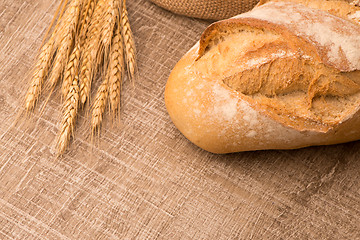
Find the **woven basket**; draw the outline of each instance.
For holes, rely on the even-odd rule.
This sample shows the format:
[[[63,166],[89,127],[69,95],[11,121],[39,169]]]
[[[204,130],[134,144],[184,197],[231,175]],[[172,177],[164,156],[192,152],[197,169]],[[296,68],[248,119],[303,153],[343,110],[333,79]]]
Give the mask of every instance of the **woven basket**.
[[[196,18],[218,20],[228,18],[244,12],[248,11],[254,7],[259,0],[150,0],[159,6],[164,8],[170,11],[178,14]]]

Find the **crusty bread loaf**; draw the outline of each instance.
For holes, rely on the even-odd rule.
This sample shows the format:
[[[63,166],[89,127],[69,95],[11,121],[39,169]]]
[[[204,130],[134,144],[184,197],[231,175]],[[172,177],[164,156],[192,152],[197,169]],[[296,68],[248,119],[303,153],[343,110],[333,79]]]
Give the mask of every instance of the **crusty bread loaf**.
[[[261,1],[257,7],[250,12],[212,24],[204,32],[199,41],[178,63],[173,70],[167,82],[165,93],[165,103],[170,116],[177,128],[191,141],[205,150],[216,153],[223,153],[267,149],[291,149],[314,145],[323,145],[340,143],[360,139],[360,8],[341,1],[305,0],[276,1]]]

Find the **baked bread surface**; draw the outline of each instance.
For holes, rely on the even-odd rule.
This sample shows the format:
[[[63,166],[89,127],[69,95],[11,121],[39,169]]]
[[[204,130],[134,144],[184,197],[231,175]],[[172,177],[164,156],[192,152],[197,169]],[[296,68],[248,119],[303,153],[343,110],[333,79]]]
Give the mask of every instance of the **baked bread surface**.
[[[260,2],[259,6],[247,13],[212,24],[204,32],[199,41],[178,63],[173,70],[166,85],[165,96],[166,107],[175,125],[189,140],[208,151],[216,153],[224,153],[265,149],[291,149],[314,145],[333,144],[360,139],[359,118],[360,94],[360,28],[358,16],[360,9],[344,2],[296,0],[285,2],[281,1]]]

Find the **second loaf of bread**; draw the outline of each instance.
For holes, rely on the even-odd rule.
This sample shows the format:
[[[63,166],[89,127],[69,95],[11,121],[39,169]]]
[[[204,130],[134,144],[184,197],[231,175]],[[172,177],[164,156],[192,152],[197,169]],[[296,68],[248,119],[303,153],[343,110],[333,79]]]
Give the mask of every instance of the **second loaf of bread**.
[[[360,9],[347,3],[338,1],[296,0],[262,2],[252,11],[211,25],[205,30],[199,41],[177,64],[170,75],[165,92],[165,103],[170,116],[177,128],[192,142],[210,152],[223,153],[264,149],[291,149],[314,145],[333,144],[360,139],[360,24]]]

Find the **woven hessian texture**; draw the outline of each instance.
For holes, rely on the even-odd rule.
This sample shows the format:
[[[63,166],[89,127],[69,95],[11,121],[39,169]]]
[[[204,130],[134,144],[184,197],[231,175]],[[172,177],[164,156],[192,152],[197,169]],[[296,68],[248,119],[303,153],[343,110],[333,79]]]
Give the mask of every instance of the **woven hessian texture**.
[[[31,69],[44,35],[57,6],[58,0],[2,0],[0,6],[0,215],[0,239],[56,239],[217,239],[360,239],[360,141],[332,146],[314,147],[290,151],[262,151],[223,155],[215,155],[204,151],[191,144],[173,125],[165,109],[163,94],[168,75],[180,57],[188,51],[209,23],[204,21],[175,15],[145,0],[127,0],[129,16],[137,46],[139,70],[139,77],[134,88],[126,78],[124,85],[122,119],[121,127],[111,121],[111,116],[106,115],[100,137],[91,141],[89,116],[86,110],[81,112],[75,134],[75,139],[63,157],[55,159],[54,150],[61,114],[61,95],[54,93],[41,116],[38,110],[27,120],[21,119],[19,124],[12,127],[26,90],[26,73]],[[100,78],[93,85],[99,86]]]
[[[212,19],[216,20],[228,18],[250,10],[255,6],[258,0],[150,0],[160,6],[166,9],[175,13],[192,17],[204,19]]]

